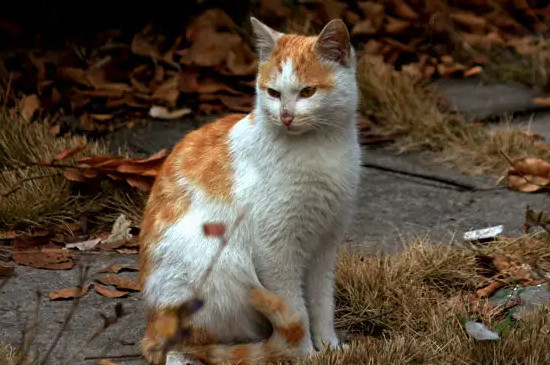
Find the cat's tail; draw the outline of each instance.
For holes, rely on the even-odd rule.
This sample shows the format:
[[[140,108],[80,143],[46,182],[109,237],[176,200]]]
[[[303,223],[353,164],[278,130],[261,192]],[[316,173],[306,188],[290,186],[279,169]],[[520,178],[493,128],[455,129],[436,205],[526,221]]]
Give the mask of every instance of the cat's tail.
[[[298,357],[301,353],[301,344],[305,337],[306,331],[300,316],[291,312],[286,302],[278,296],[262,288],[256,288],[251,291],[250,297],[252,306],[266,317],[271,323],[274,329],[271,337],[261,342],[232,345],[220,345],[194,346],[184,347],[183,352],[196,358],[206,364],[238,364],[242,365],[289,360]]]

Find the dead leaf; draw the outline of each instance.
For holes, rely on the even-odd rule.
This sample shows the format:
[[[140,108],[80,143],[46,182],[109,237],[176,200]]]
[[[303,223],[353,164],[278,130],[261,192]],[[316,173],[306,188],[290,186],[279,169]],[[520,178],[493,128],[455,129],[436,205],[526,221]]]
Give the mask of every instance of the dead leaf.
[[[475,13],[466,11],[459,11],[457,12],[453,12],[450,16],[456,23],[466,27],[472,32],[476,33],[480,33],[484,32],[487,25],[487,20],[481,16],[477,16]]]
[[[114,274],[124,271],[138,271],[139,267],[135,265],[125,264],[112,264],[103,270],[103,272],[112,273],[116,273]]]
[[[67,244],[64,246],[68,249],[72,248],[76,248],[79,250],[85,251],[87,250],[91,250],[97,247],[97,246],[101,240],[101,238],[98,238],[94,239]]]
[[[97,292],[103,296],[110,298],[117,298],[125,296],[129,294],[129,292],[125,291],[121,291],[114,289],[109,289],[99,284],[94,284],[94,288]]]
[[[166,102],[168,105],[173,107],[176,106],[176,103],[179,96],[179,83],[177,77],[173,77],[172,79],[166,81],[159,86],[154,92],[152,96],[154,99]]]
[[[80,298],[87,294],[90,288],[90,284],[86,284],[81,287],[77,286],[77,287],[64,288],[54,292],[50,292],[49,295],[50,300],[71,299]]]
[[[152,105],[149,111],[149,116],[153,118],[164,119],[168,120],[180,118],[184,116],[192,113],[191,109],[185,108],[174,110],[170,110],[164,106]]]
[[[21,101],[21,116],[27,121],[31,120],[36,113],[39,109],[41,104],[38,95],[34,94],[30,95],[26,95]]]
[[[0,264],[0,277],[7,277],[13,275],[13,274],[15,271],[15,267],[13,266],[7,266],[3,264]]]
[[[403,0],[391,0],[386,2],[391,11],[392,11],[397,15],[402,18],[410,20],[415,20],[419,17],[417,13]]]
[[[480,298],[485,297],[487,297],[491,295],[499,289],[507,285],[503,282],[499,281],[494,281],[490,283],[485,287],[476,291],[476,295]]]
[[[126,241],[133,237],[130,233],[131,227],[131,221],[127,219],[124,214],[120,214],[115,221],[112,228],[111,233],[107,238],[102,241],[105,243],[109,243],[119,241]]]
[[[87,142],[83,142],[83,143],[75,147],[68,149],[66,149],[58,153],[53,159],[53,161],[58,161],[69,158],[79,153],[85,149],[88,145]]]
[[[115,250],[117,253],[126,254],[138,254],[139,252],[139,250],[135,248],[120,248]]]
[[[36,268],[59,270],[65,270],[73,267],[74,263],[68,250],[62,249],[53,244],[47,243],[36,247],[36,240],[32,240],[29,238],[16,238],[14,244],[13,260],[20,265],[30,266]]]
[[[546,106],[550,106],[550,97],[534,97],[532,100],[532,101],[535,105]]]
[[[138,282],[131,278],[117,275],[116,274],[108,273],[109,274],[104,274],[98,277],[96,280],[105,285],[110,285],[114,286],[118,289],[124,289],[134,291],[140,291],[141,288]]]
[[[98,365],[121,365],[120,363],[116,363],[112,361],[105,359],[100,359],[98,363]]]
[[[524,228],[524,233],[528,233],[532,225],[533,226],[538,226],[542,228],[548,232],[550,232],[550,214],[545,211],[535,211],[529,208],[526,209]]]
[[[225,224],[221,223],[206,223],[208,224],[203,224],[203,231],[206,236],[219,237],[223,237],[224,233],[225,235],[226,228]]]
[[[480,66],[475,66],[465,71],[463,75],[465,77],[471,77],[480,74],[483,70],[484,69]]]
[[[532,157],[527,157],[513,162],[513,165],[509,168],[508,175],[508,187],[514,190],[525,192],[535,192],[541,190],[550,183],[550,163],[541,159]]]

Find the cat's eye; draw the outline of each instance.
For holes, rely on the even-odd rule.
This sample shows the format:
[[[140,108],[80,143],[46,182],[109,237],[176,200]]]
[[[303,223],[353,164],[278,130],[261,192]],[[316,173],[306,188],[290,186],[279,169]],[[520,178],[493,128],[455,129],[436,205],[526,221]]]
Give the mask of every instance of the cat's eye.
[[[280,92],[277,91],[271,88],[268,88],[267,90],[269,95],[272,97],[276,98],[280,98],[281,95]]]
[[[300,97],[304,98],[308,98],[315,94],[316,90],[316,88],[314,87],[304,87],[300,92]]]

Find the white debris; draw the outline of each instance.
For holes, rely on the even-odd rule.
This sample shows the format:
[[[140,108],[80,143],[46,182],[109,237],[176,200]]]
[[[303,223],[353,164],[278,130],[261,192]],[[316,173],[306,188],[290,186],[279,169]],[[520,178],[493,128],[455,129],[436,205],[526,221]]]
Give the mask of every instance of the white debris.
[[[465,232],[462,238],[467,241],[474,241],[485,240],[494,238],[503,232],[503,225],[496,226],[483,229]]]
[[[499,340],[500,336],[495,332],[488,329],[484,324],[476,322],[469,321],[465,323],[465,328],[466,332],[477,340],[481,341],[488,340]]]
[[[126,218],[124,214],[121,214],[114,223],[112,228],[111,233],[108,238],[105,239],[101,242],[108,243],[122,241],[127,241],[133,237],[130,233],[131,229],[131,222]]]

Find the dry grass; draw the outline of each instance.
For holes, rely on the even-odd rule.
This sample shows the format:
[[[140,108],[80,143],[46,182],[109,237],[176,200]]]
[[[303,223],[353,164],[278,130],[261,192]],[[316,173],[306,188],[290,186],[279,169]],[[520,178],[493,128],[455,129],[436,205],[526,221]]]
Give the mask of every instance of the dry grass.
[[[458,168],[461,172],[473,174],[489,173],[500,174],[506,170],[508,163],[498,151],[503,150],[513,159],[529,156],[535,156],[550,160],[550,151],[537,147],[534,140],[509,123],[506,128],[490,131],[480,126],[466,122],[459,114],[447,112],[438,105],[438,95],[408,74],[396,71],[390,66],[375,58],[364,57],[359,61],[358,74],[359,85],[362,96],[361,111],[376,122],[376,128],[382,133],[396,136],[396,142],[391,146],[401,152],[414,150],[435,152],[439,160],[444,161]]]
[[[95,230],[108,230],[116,218],[122,213],[128,217],[134,225],[139,226],[147,195],[132,188],[125,184],[112,182],[104,182],[94,187],[83,187],[70,182],[60,175],[57,169],[33,166],[31,164],[38,161],[48,161],[62,150],[78,146],[86,141],[85,136],[55,137],[50,132],[50,128],[47,122],[28,122],[18,117],[9,116],[5,110],[0,110],[0,229],[7,229],[15,226],[21,229],[36,227],[55,226],[78,221],[81,215],[87,216]],[[109,153],[105,143],[89,142],[87,147],[78,157],[91,156]],[[29,177],[43,177],[44,178],[25,180]],[[73,159],[68,159],[66,163],[71,163]]]
[[[31,365],[33,362],[27,359],[22,359],[21,355],[17,349],[11,346],[7,346],[0,344],[0,365]]]
[[[0,172],[1,188],[0,193],[5,194],[13,188],[20,188],[6,196],[0,196],[0,227],[8,227],[16,223],[23,223],[27,226],[36,226],[60,223],[78,219],[78,212],[83,210],[89,204],[72,191],[71,184],[62,177],[54,175],[60,172],[53,169],[27,165],[39,161],[48,161],[63,149],[74,147],[83,143],[86,139],[80,136],[74,136],[67,138],[60,138],[52,136],[47,122],[28,122],[18,117],[11,117],[4,111],[0,111]],[[97,143],[90,143],[83,155],[92,155],[104,153],[108,150],[104,145]],[[37,176],[48,176],[48,177],[24,181],[24,179]]]
[[[337,326],[356,335],[349,350],[328,352],[316,358],[302,361],[301,365],[344,364],[536,364],[550,363],[550,308],[543,308],[505,331],[501,340],[493,343],[476,342],[465,333],[460,318],[480,320],[491,328],[504,319],[504,314],[486,315],[474,315],[468,311],[467,294],[472,292],[482,278],[476,272],[476,254],[504,253],[517,255],[521,261],[546,272],[550,272],[550,247],[547,242],[530,237],[512,240],[508,239],[490,244],[475,251],[467,247],[452,245],[432,245],[421,242],[414,243],[401,253],[376,257],[368,257],[346,252],[340,259],[336,281],[337,309]]]

